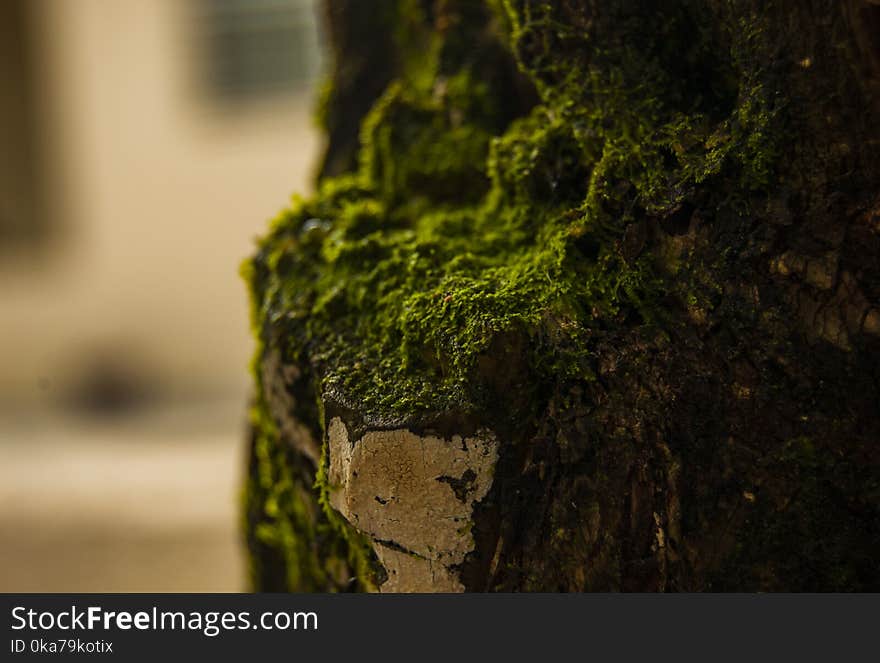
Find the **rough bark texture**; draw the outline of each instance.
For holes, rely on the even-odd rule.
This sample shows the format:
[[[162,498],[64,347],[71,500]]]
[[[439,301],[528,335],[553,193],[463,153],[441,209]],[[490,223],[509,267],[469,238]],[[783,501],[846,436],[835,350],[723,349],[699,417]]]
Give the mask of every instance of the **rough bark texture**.
[[[322,109],[331,139],[318,194],[280,214],[244,271],[252,289],[256,386],[246,520],[255,588],[263,590],[481,590],[521,591],[880,590],[880,101],[880,6],[875,0],[558,0],[404,0],[369,3],[329,1],[327,13],[335,63]]]

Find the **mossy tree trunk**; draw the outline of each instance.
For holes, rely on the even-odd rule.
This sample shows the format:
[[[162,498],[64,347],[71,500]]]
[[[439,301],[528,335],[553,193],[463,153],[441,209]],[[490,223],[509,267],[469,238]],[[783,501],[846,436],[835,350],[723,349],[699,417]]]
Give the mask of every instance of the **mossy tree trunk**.
[[[251,287],[258,351],[246,520],[255,587],[264,590],[482,590],[520,591],[880,590],[880,5],[874,0],[483,0],[327,1],[334,64],[322,111],[330,141],[317,194],[279,215],[245,271]]]

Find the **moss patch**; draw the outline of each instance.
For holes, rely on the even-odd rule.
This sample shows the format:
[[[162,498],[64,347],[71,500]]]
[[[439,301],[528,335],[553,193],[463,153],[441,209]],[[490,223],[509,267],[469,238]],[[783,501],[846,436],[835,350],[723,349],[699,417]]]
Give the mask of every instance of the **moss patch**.
[[[540,93],[540,103],[527,115],[500,129],[499,108],[505,100],[493,97],[491,87],[471,74],[480,65],[461,53],[451,72],[447,44],[457,38],[454,29],[444,33],[386,91],[363,123],[360,167],[356,173],[323,181],[315,198],[298,200],[275,220],[255,259],[258,325],[284,316],[289,358],[316,366],[323,392],[333,392],[365,413],[385,416],[451,409],[470,411],[483,407],[474,364],[498,335],[516,331],[527,335],[534,374],[591,378],[589,328],[632,315],[649,322],[661,314],[654,303],[664,290],[677,290],[659,278],[665,266],[621,248],[629,224],[668,217],[688,203],[697,186],[723,173],[736,173],[737,188],[725,190],[716,204],[741,205],[768,180],[775,153],[770,137],[777,108],[761,83],[767,73],[734,55],[740,41],[760,39],[752,24],[729,23],[720,41],[730,44],[735,65],[739,89],[725,78],[705,87],[700,54],[716,52],[708,34],[694,44],[688,2],[662,12],[666,33],[612,53],[593,45],[589,31],[571,31],[548,6],[508,2],[493,20],[495,40],[508,45]],[[682,47],[691,55],[696,76],[673,81],[665,64]]]

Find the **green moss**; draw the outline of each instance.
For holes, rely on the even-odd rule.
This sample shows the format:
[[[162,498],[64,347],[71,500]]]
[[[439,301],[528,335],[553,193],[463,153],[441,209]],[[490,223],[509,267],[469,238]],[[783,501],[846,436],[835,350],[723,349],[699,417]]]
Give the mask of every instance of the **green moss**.
[[[379,569],[368,543],[328,506],[322,479],[326,465],[326,452],[319,468],[316,481],[312,481],[313,471],[308,461],[285,446],[268,408],[258,371],[264,348],[263,337],[259,326],[264,312],[257,305],[266,285],[262,271],[245,262],[241,275],[248,281],[252,295],[251,317],[258,343],[252,368],[257,388],[249,419],[252,435],[252,463],[244,488],[245,531],[251,551],[250,581],[255,589],[286,587],[293,591],[325,591],[374,590]]]
[[[324,392],[330,390],[365,412],[381,415],[482,407],[473,376],[475,362],[497,336],[514,330],[529,337],[535,372],[589,377],[589,328],[620,315],[634,315],[648,322],[660,314],[653,303],[663,290],[677,290],[660,279],[654,259],[622,254],[619,247],[628,223],[661,218],[688,200],[696,188],[722,173],[738,172],[739,188],[723,191],[715,205],[736,205],[765,183],[776,154],[769,138],[776,113],[762,86],[763,72],[733,58],[741,85],[732,103],[729,94],[688,99],[688,91],[660,65],[671,47],[652,38],[641,51],[628,47],[610,54],[554,20],[551,8],[521,10],[507,2],[508,33],[500,32],[541,92],[542,102],[527,116],[498,131],[497,100],[485,82],[470,75],[475,63],[460,57],[457,71],[448,72],[446,36],[412,60],[403,78],[389,87],[363,124],[361,166],[357,175],[323,181],[316,197],[298,201],[275,221],[254,262],[266,276],[263,296],[257,295],[263,322],[285,316],[290,358],[305,359],[318,368]],[[673,30],[686,22],[688,3],[673,3],[668,38],[691,39]],[[741,34],[738,22],[725,37],[735,45]],[[752,28],[743,39],[758,39]]]
[[[772,179],[785,102],[774,93],[773,72],[764,69],[762,22],[734,3],[656,2],[650,24],[624,0],[608,2],[597,24],[564,14],[566,3],[535,3],[524,0],[437,3],[451,13],[429,19],[417,1],[393,2],[398,74],[362,122],[358,171],[320,182],[316,196],[296,200],[274,220],[245,271],[251,284],[254,327],[257,339],[282,338],[283,361],[309,368],[319,409],[323,395],[368,417],[390,420],[448,411],[491,414],[498,398],[486,380],[485,361],[516,365],[528,392],[521,407],[543,408],[541,385],[594,380],[595,331],[624,323],[646,327],[646,336],[663,337],[658,325],[669,306],[708,310],[720,287],[711,276],[715,266],[696,263],[676,247],[643,252],[647,235],[696,206],[739,219]],[[259,396],[254,418],[260,468],[248,498],[262,517],[256,536],[285,555],[289,588],[327,585],[328,564],[342,559],[367,588],[376,578],[369,548],[327,504],[325,447],[315,486],[322,513],[315,514],[300,492],[304,480],[288,476],[290,461]],[[500,75],[515,61],[525,81],[514,84]],[[592,34],[601,31],[622,37],[596,42]],[[310,545],[322,540],[319,564]],[[701,13],[718,11],[709,21]]]
[[[378,569],[373,553],[367,542],[326,504],[326,489],[322,487],[323,463],[315,486],[308,479],[311,470],[303,465],[303,459],[295,456],[283,445],[274,422],[261,399],[251,410],[250,421],[253,432],[253,454],[255,462],[245,487],[246,530],[251,538],[250,544],[272,551],[273,555],[257,554],[251,556],[252,562],[258,564],[274,557],[278,560],[280,572],[262,568],[251,568],[251,583],[258,589],[264,586],[283,586],[299,591],[374,590]],[[281,581],[271,578],[272,572],[285,574]],[[320,497],[315,498],[315,487]]]

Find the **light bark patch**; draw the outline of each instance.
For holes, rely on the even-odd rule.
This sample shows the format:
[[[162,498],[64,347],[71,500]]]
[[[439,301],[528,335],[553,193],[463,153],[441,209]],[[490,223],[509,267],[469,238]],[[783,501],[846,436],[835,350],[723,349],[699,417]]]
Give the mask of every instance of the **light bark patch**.
[[[379,590],[395,592],[464,591],[456,568],[475,547],[472,531],[473,508],[485,497],[491,487],[498,454],[497,440],[491,432],[483,430],[470,437],[453,436],[449,439],[428,435],[422,436],[405,429],[370,431],[354,442],[349,439],[348,430],[340,418],[334,417],[328,426],[330,503],[354,526],[373,540],[375,550],[389,577]]]

